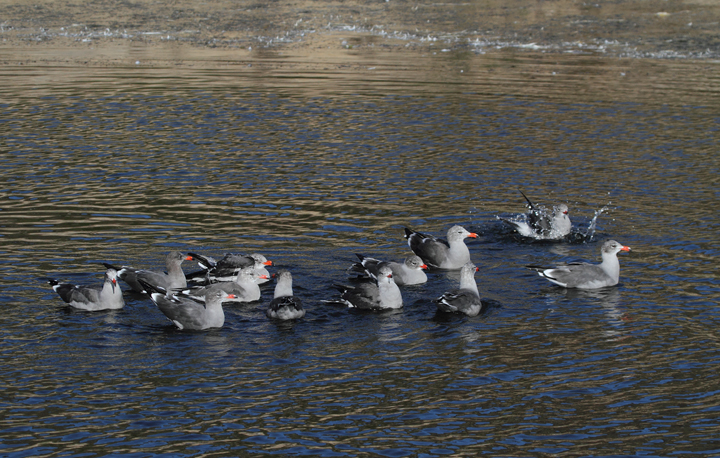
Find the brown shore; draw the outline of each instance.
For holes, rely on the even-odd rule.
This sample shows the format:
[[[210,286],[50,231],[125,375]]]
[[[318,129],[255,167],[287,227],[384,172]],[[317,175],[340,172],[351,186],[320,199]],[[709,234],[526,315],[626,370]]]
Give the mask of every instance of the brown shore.
[[[356,0],[268,2],[222,0],[203,2],[180,0],[161,2],[146,0],[125,1],[117,0],[68,2],[40,0],[29,3],[17,0],[0,0],[0,65],[33,64],[114,65],[142,59],[187,63],[294,59],[307,62],[342,61],[365,51],[384,54],[391,62],[393,54],[460,52],[483,54],[513,49],[531,53],[591,55],[595,56],[715,60],[720,58],[720,3],[711,0],[671,1],[620,0],[609,2],[558,0],[495,0],[448,3],[393,0],[365,2]]]

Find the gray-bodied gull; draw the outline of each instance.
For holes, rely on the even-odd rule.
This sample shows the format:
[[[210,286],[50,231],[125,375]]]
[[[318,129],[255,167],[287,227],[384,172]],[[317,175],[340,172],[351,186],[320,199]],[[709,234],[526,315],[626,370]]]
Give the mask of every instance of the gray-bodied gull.
[[[102,286],[80,286],[64,283],[60,283],[56,280],[50,280],[49,282],[53,289],[60,297],[64,301],[72,307],[87,311],[96,311],[121,309],[124,305],[124,301],[121,289],[117,283],[117,271],[112,268],[108,268],[104,276],[104,282]]]
[[[135,268],[130,266],[126,266],[116,267],[110,264],[105,263],[105,267],[117,269],[118,277],[130,286],[133,291],[142,293],[147,292],[141,284],[139,280],[143,280],[145,283],[168,290],[187,287],[186,278],[181,266],[182,262],[193,258],[185,255],[178,251],[171,251],[166,257],[165,261],[167,273]]]
[[[520,192],[526,200],[529,210],[525,217],[525,221],[517,220],[506,218],[499,218],[505,223],[513,227],[520,235],[540,240],[555,240],[560,239],[570,234],[572,228],[572,224],[568,215],[569,211],[567,205],[561,204],[554,206],[552,212],[544,208],[539,207],[532,203],[521,190]]]
[[[370,310],[385,310],[398,309],[403,306],[402,296],[398,287],[393,280],[392,271],[388,266],[380,267],[379,276],[377,282],[370,280],[354,286],[349,286],[334,284],[333,286],[341,292],[341,298],[339,302],[344,304],[351,308]]]
[[[405,228],[405,237],[407,238],[410,249],[417,255],[427,264],[431,266],[443,269],[456,270],[461,268],[465,264],[470,261],[470,255],[469,250],[464,241],[465,238],[477,238],[477,234],[469,232],[465,228],[456,225],[450,228],[447,233],[447,241],[427,235]]]
[[[435,300],[439,309],[445,312],[462,313],[468,316],[476,316],[484,309],[483,304],[480,298],[478,288],[473,275],[479,270],[473,263],[468,262],[461,268],[460,279],[460,285],[458,289],[447,292]]]
[[[150,298],[170,321],[180,329],[199,330],[222,327],[225,319],[222,303],[224,299],[234,298],[218,285],[211,286],[206,293],[204,302],[181,293],[169,293],[140,280],[140,282],[149,293]]]
[[[267,307],[266,314],[270,319],[289,320],[298,319],[305,316],[305,311],[302,306],[301,300],[293,295],[292,282],[292,275],[287,269],[281,269],[276,273],[277,281],[274,292],[274,298]]]
[[[602,263],[598,264],[580,263],[571,263],[551,268],[536,266],[527,266],[527,268],[537,271],[539,275],[556,284],[567,288],[594,289],[617,285],[619,281],[620,266],[617,254],[621,251],[631,251],[631,249],[613,240],[608,240],[601,246]]]
[[[259,300],[261,296],[261,291],[258,284],[260,280],[267,281],[267,276],[263,274],[258,274],[252,265],[250,265],[239,270],[235,277],[234,281],[224,281],[205,286],[199,286],[181,290],[182,293],[199,300],[203,301],[207,293],[211,286],[218,286],[233,297],[229,299],[225,299],[225,302],[253,302]]]
[[[223,258],[217,261],[211,257],[202,255],[195,253],[188,253],[193,259],[197,261],[202,270],[188,275],[189,280],[199,283],[207,283],[223,281],[233,281],[241,269],[252,265],[259,274],[267,276],[259,279],[257,283],[262,284],[269,281],[270,275],[265,266],[271,266],[274,264],[263,255],[256,253],[245,255],[226,253]]]
[[[412,285],[421,284],[427,282],[427,276],[423,270],[429,268],[418,255],[413,255],[406,258],[403,263],[383,261],[370,257],[365,256],[360,254],[356,254],[360,262],[356,263],[351,266],[350,270],[361,274],[365,274],[377,280],[380,268],[384,266],[390,267],[393,275],[393,279],[397,285]]]

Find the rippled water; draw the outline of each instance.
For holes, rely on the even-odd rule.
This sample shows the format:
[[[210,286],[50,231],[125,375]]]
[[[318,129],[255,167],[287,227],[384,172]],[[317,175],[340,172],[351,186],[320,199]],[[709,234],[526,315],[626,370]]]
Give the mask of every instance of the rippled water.
[[[0,213],[1,347],[0,455],[6,456],[246,456],[251,453],[318,456],[565,455],[720,455],[718,321],[718,176],[719,80],[706,65],[672,63],[471,57],[466,61],[430,59],[377,68],[329,68],[300,72],[262,69],[3,67]],[[296,294],[303,299],[308,315],[298,323],[272,323],[263,315],[273,287],[264,288],[261,303],[227,306],[225,327],[208,332],[177,332],[147,298],[126,291],[126,308],[115,312],[84,313],[66,309],[44,278],[99,285],[104,261],[162,270],[164,255],[171,249],[221,256],[223,252],[260,252],[293,272]],[[452,224],[462,224],[482,236],[469,244],[482,296],[494,304],[486,314],[474,318],[440,315],[431,300],[457,284],[457,273],[432,272],[428,284],[404,288],[405,309],[392,313],[356,313],[320,302],[337,296],[331,283],[344,281],[355,252],[397,261],[408,254],[403,225],[441,236]],[[577,228],[586,228],[597,210],[607,205],[590,243],[530,243],[518,239],[495,219],[524,211],[518,187],[540,203],[567,202]],[[600,240],[612,237],[634,249],[621,257],[621,284],[605,290],[578,293],[553,286],[521,266],[581,259],[598,262]],[[645,76],[623,80],[619,72],[629,65]]]

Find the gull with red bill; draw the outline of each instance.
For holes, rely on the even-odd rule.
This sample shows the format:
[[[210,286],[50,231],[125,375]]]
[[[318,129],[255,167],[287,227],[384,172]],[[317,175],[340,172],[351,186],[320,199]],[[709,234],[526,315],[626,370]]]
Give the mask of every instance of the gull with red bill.
[[[117,283],[117,273],[115,269],[108,268],[104,276],[104,282],[102,286],[80,286],[64,283],[60,283],[56,280],[50,280],[49,282],[53,289],[60,297],[64,301],[74,308],[87,311],[96,311],[121,309],[124,305],[124,301],[121,289]]]
[[[613,240],[608,240],[601,246],[602,263],[598,264],[580,263],[570,263],[552,268],[536,266],[526,266],[527,268],[537,271],[540,276],[562,287],[584,289],[595,289],[617,285],[619,281],[620,266],[617,254],[622,251],[631,252],[631,248]]]
[[[197,283],[208,283],[224,281],[233,281],[241,269],[252,265],[258,274],[258,275],[266,275],[257,282],[261,284],[269,281],[270,275],[265,266],[272,266],[273,262],[267,259],[264,255],[256,253],[246,255],[226,253],[222,259],[216,260],[211,257],[202,255],[195,253],[188,253],[198,264],[203,270],[187,275],[190,280]]]
[[[462,268],[463,265],[470,261],[470,255],[469,250],[464,241],[465,238],[476,238],[479,236],[475,233],[471,233],[461,226],[456,225],[450,228],[447,233],[447,240],[440,239],[405,228],[405,237],[411,250],[424,261],[427,265],[442,269],[455,270]]]
[[[380,268],[378,281],[369,280],[354,286],[348,286],[337,284],[332,286],[341,292],[341,296],[340,300],[328,301],[331,303],[339,303],[347,305],[350,308],[354,308],[368,310],[387,310],[398,309],[403,306],[402,294],[393,279],[392,270],[387,265]]]
[[[472,262],[467,262],[461,269],[460,284],[458,289],[447,292],[435,300],[440,311],[454,313],[462,313],[468,316],[476,316],[484,309],[483,304],[480,298],[477,284],[474,278],[474,274],[479,270]]]
[[[427,282],[427,276],[424,270],[429,268],[418,255],[412,255],[405,259],[403,263],[383,261],[355,253],[360,262],[353,264],[349,269],[349,271],[369,276],[377,280],[380,268],[387,265],[392,271],[394,281],[398,285],[415,285]]]

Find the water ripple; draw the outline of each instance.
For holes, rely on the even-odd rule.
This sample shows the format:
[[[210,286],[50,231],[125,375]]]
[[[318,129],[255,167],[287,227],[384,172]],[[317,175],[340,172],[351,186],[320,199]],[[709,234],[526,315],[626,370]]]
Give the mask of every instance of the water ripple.
[[[456,84],[438,84],[435,68],[423,83],[417,74],[383,71],[361,80],[340,71],[305,75],[292,83],[285,77],[157,70],[130,80],[114,69],[95,70],[80,80],[26,90],[43,72],[18,75],[2,70],[10,84],[4,86],[0,240],[2,375],[1,451],[9,456],[102,455],[243,456],[252,453],[329,456],[594,454],[715,454],[717,367],[718,244],[716,240],[717,109],[699,98],[683,79],[618,87],[597,69],[595,88],[567,75],[560,81],[522,77],[508,65],[497,69],[502,75]],[[291,269],[308,315],[298,323],[272,323],[265,318],[264,307],[273,287],[264,287],[261,303],[227,306],[225,327],[207,332],[178,332],[144,296],[125,292],[126,308],[106,314],[67,310],[46,283],[48,277],[84,284],[101,284],[101,261],[161,270],[165,253],[173,248],[220,257],[224,252],[263,252],[279,266]],[[403,225],[439,235],[456,223],[480,232],[480,239],[469,243],[482,296],[493,305],[485,316],[470,318],[439,314],[432,299],[458,284],[457,273],[431,272],[429,283],[403,289],[405,308],[395,313],[357,313],[322,302],[338,294],[330,284],[347,281],[345,271],[358,253],[399,261],[408,254]],[[599,208],[609,207],[597,220],[596,238],[580,244],[520,242],[496,218],[526,211],[518,187],[543,204],[568,203],[575,224],[586,228]],[[601,238],[614,238],[634,249],[621,259],[621,285],[600,291],[564,291],[522,267],[571,260],[598,261]],[[668,62],[666,72],[699,81],[710,101],[718,91],[713,79]],[[589,62],[563,63],[579,75]],[[527,71],[542,63],[513,60]],[[70,80],[78,69],[53,69]]]

